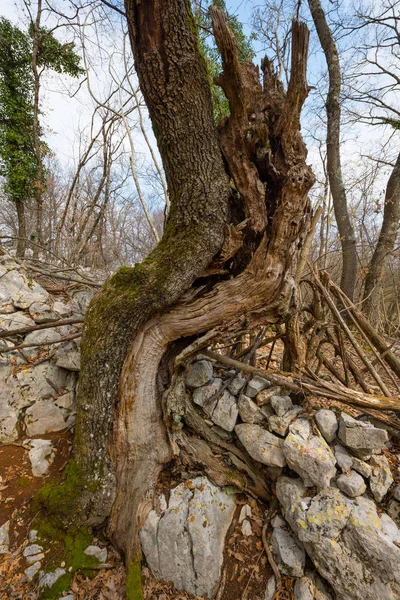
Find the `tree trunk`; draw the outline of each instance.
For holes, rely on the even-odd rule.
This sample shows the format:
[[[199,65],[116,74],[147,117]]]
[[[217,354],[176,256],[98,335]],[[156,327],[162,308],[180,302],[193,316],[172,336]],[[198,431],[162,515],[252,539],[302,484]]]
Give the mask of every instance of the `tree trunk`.
[[[23,200],[16,200],[16,205],[18,228],[18,237],[17,241],[16,254],[17,258],[24,258],[26,247],[26,227],[25,206]]]
[[[329,74],[329,90],[326,103],[327,115],[327,168],[335,215],[342,248],[342,265],[341,288],[351,300],[353,300],[357,273],[357,263],[356,242],[353,225],[351,221],[348,209],[345,186],[343,182],[340,155],[340,127],[341,113],[340,102],[341,78],[339,57],[335,42],[327,22],[320,0],[308,0],[311,13],[326,60]]]
[[[92,301],[84,325],[75,445],[76,477],[65,485],[76,485],[73,496],[76,513],[89,525],[103,525],[108,517],[107,533],[125,555],[128,564],[135,565],[140,553],[138,531],[152,506],[155,484],[163,466],[176,456],[173,449],[177,446],[164,403],[183,371],[183,366],[173,366],[173,357],[198,339],[212,340],[218,330],[276,322],[288,317],[296,303],[295,277],[299,250],[309,226],[310,206],[307,194],[315,179],[306,161],[306,150],[300,134],[300,111],[307,94],[306,73],[308,29],[295,21],[293,27],[291,80],[286,93],[266,58],[263,62],[263,87],[255,65],[239,62],[234,38],[220,9],[212,7],[213,31],[223,59],[223,72],[218,80],[230,103],[230,116],[217,133],[212,116],[211,95],[205,67],[198,48],[196,31],[189,0],[126,0],[126,9],[138,78],[149,110],[165,170],[171,204],[164,235],[159,245],[141,265],[119,269]],[[181,453],[190,427],[196,429],[196,418],[183,410],[174,415],[187,424],[181,435]],[[264,489],[251,467],[247,467],[254,489]]]
[[[389,179],[386,190],[383,219],[380,235],[369,265],[367,276],[365,282],[363,302],[363,310],[373,325],[377,325],[379,317],[379,310],[383,280],[384,275],[389,258],[394,249],[399,228],[400,216],[400,153]]]

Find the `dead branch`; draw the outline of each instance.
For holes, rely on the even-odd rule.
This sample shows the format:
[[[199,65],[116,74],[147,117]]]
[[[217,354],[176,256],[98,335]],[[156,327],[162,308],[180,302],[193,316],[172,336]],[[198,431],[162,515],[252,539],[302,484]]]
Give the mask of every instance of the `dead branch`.
[[[0,338],[5,338],[12,337],[16,335],[21,335],[29,333],[34,331],[64,326],[65,325],[71,325],[83,323],[84,318],[70,318],[72,319],[67,319],[55,321],[47,322],[49,323],[36,324],[32,326],[17,329],[9,331],[0,331]]]

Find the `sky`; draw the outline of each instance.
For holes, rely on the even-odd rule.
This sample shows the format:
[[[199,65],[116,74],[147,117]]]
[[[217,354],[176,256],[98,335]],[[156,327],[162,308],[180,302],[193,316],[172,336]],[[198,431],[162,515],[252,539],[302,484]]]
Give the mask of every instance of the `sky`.
[[[88,124],[93,110],[93,105],[84,83],[79,90],[78,82],[69,78],[53,74],[45,78],[42,89],[42,116],[41,120],[47,143],[55,153],[58,160],[62,165],[69,165],[77,160],[79,153],[78,132]],[[374,141],[378,141],[383,132],[367,126],[343,128],[343,136],[346,141],[342,147],[343,159],[345,168],[354,161],[355,156],[370,151]],[[308,100],[305,107],[303,119],[304,123],[303,132],[309,147],[309,159],[313,164],[315,170],[320,170],[320,159],[318,151],[307,130],[311,121],[313,132],[324,138],[322,119],[319,123],[317,116],[310,121],[307,111],[312,101]],[[310,54],[308,68],[308,77],[310,85],[318,85],[325,69],[325,62],[316,37],[312,32],[310,44]],[[238,16],[244,27],[246,33],[250,35],[252,28],[252,15],[253,7],[262,4],[262,0],[227,0],[228,9]],[[99,96],[105,97],[104,91],[108,84],[108,73],[101,69],[102,61],[93,44],[89,52],[92,56],[91,84]],[[0,0],[0,14],[11,20],[23,28],[22,0]],[[149,151],[141,136],[133,129],[136,153],[139,158],[149,156]],[[260,40],[253,43],[256,53],[255,62],[259,63],[264,53]],[[148,127],[149,136],[155,147],[155,141],[150,127]],[[323,99],[321,99],[321,110],[323,110]],[[110,40],[113,32],[109,32]]]

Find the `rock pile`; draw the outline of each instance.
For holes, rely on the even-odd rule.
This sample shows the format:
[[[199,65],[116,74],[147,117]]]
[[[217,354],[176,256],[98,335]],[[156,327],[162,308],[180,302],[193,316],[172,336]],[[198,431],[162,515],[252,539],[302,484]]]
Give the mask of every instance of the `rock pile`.
[[[316,412],[314,426],[310,414],[304,414],[301,406],[294,404],[288,393],[272,386],[268,380],[258,377],[248,379],[230,372],[225,376],[213,369],[212,362],[200,357],[189,368],[186,375],[186,388],[194,404],[207,422],[220,435],[243,446],[252,459],[274,470],[277,495],[284,518],[277,517],[273,520],[272,549],[278,567],[283,575],[297,578],[294,590],[296,600],[328,599],[332,597],[320,577],[306,568],[311,560],[318,572],[331,586],[340,600],[380,600],[400,597],[400,530],[390,516],[377,510],[377,506],[386,496],[393,482],[389,461],[385,453],[389,433],[365,420],[358,420],[345,413],[323,409]],[[171,492],[170,504],[162,514],[151,512],[141,532],[142,544],[147,561],[155,576],[191,593],[211,597],[219,573],[220,559],[209,585],[197,584],[198,571],[193,567],[193,555],[198,562],[203,552],[198,539],[190,536],[191,522],[190,504],[194,494],[182,484]],[[224,515],[214,513],[212,522],[215,536],[207,538],[207,551],[214,557],[221,557],[225,534],[233,511],[233,503]],[[392,515],[400,515],[400,486],[390,504]],[[186,556],[184,567],[177,569],[178,558],[171,549],[179,547],[179,556]],[[264,599],[273,598],[275,581],[270,579]],[[219,494],[207,479],[206,488]],[[215,525],[217,518],[224,524],[218,529]],[[252,535],[246,525],[242,535]]]
[[[87,297],[92,293],[79,291],[67,301],[53,298],[45,289],[26,275],[21,267],[9,257],[1,257],[0,272],[0,333],[11,332],[23,328],[31,328],[51,322],[51,327],[31,331],[27,333],[0,339],[0,350],[16,346],[25,346],[19,350],[0,353],[0,443],[15,441],[20,435],[37,436],[67,428],[74,424],[75,390],[80,359],[79,352],[79,343],[75,340],[57,343],[76,332],[76,326],[68,325],[53,326],[54,322],[71,318],[83,318],[83,311],[87,303]]]

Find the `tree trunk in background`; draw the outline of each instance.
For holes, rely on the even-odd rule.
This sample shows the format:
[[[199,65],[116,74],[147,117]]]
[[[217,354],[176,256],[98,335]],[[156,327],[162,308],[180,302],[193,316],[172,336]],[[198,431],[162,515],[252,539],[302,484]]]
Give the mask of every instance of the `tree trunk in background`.
[[[16,254],[17,258],[24,258],[26,247],[26,226],[25,209],[24,202],[20,200],[16,200],[16,207],[18,227],[18,237],[17,241]]]
[[[348,209],[345,187],[343,183],[340,154],[340,127],[341,113],[340,102],[341,80],[340,65],[338,53],[332,33],[328,25],[320,0],[308,0],[311,13],[326,60],[329,74],[329,90],[326,102],[327,116],[327,168],[335,215],[342,248],[342,265],[341,288],[351,300],[353,300],[357,273],[357,263],[356,242],[353,225],[351,221]]]
[[[230,116],[217,132],[213,119],[210,87],[200,50],[190,0],[126,0],[125,4],[138,78],[147,104],[163,162],[171,204],[164,234],[159,245],[142,264],[119,270],[103,287],[90,305],[84,324],[75,445],[75,478],[65,485],[74,486],[74,519],[99,527],[107,520],[107,532],[133,570],[140,557],[139,530],[151,507],[157,479],[163,466],[171,460],[182,461],[183,447],[177,454],[165,405],[169,389],[184,369],[172,363],[175,356],[199,338],[214,339],[216,332],[288,319],[296,304],[295,277],[299,253],[310,222],[310,204],[307,194],[315,179],[306,161],[306,149],[300,134],[300,112],[308,91],[306,76],[308,31],[304,24],[293,23],[291,80],[286,93],[266,58],[263,62],[263,87],[256,66],[239,62],[234,38],[220,9],[212,8],[213,31],[222,56],[224,70],[218,80],[229,100]],[[181,435],[190,435],[190,426],[184,413],[177,416],[187,423]]]
[[[38,61],[39,44],[42,9],[42,0],[38,0],[37,5],[37,13],[35,23],[33,23],[32,67],[34,78],[34,114],[33,123],[34,145],[37,168],[37,179],[35,191],[36,210],[35,237],[35,245],[33,245],[33,254],[34,258],[38,257],[40,248],[43,243],[42,227],[43,215],[43,160],[40,139],[39,110],[40,78],[37,61]]]
[[[400,153],[388,181],[385,197],[383,220],[379,238],[370,262],[364,288],[363,305],[363,310],[373,325],[377,325],[379,317],[379,308],[381,304],[382,279],[384,275],[389,258],[394,249],[398,234],[400,218]]]

